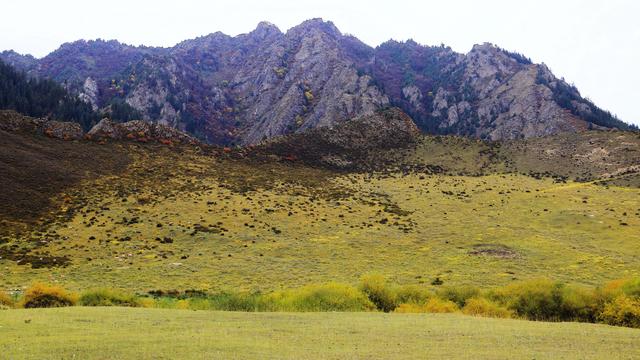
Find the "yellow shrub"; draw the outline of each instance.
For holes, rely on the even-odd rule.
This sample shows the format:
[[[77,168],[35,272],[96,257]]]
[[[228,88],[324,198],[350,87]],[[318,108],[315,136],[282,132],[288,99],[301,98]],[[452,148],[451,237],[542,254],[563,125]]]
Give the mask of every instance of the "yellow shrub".
[[[190,309],[190,305],[188,300],[184,299],[182,300],[178,300],[175,304],[175,308],[184,310],[186,309]]]
[[[472,298],[467,300],[462,312],[468,315],[488,317],[501,318],[508,318],[512,317],[512,312],[506,308],[499,305],[493,302],[483,298]]]
[[[156,307],[156,303],[154,299],[150,298],[140,298],[139,301],[140,307],[147,308],[151,308]]]
[[[448,300],[444,300],[437,298],[431,298],[424,304],[418,304],[410,303],[400,304],[395,310],[395,312],[402,313],[450,313],[458,311],[457,305],[453,302]]]
[[[454,302],[448,300],[444,300],[437,298],[431,298],[425,305],[425,309],[430,313],[450,313],[455,312],[459,310],[457,306]]]
[[[4,292],[0,291],[0,309],[13,307],[14,303],[10,296]]]
[[[263,298],[264,305],[268,310],[285,311],[366,311],[373,310],[374,306],[365,295],[357,289],[351,286],[337,283],[328,283],[319,285],[310,285],[297,289],[288,290],[275,292],[267,295]]]
[[[68,292],[60,286],[52,286],[40,283],[35,283],[26,290],[22,302],[22,306],[25,308],[35,308],[58,307],[72,306],[76,304],[77,300],[77,295]]]
[[[599,320],[610,325],[640,328],[640,299],[636,299],[625,295],[620,295],[611,302],[605,304],[603,311],[598,316]]]

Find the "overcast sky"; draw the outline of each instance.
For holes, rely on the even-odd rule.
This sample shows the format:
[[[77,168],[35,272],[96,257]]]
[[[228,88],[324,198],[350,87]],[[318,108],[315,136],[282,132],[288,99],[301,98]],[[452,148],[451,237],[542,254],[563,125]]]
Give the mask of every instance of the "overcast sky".
[[[399,0],[375,1],[327,0],[289,1],[267,0],[200,1],[192,0],[169,1],[161,0],[150,1],[118,0],[103,1],[75,0],[17,0],[4,2],[0,29],[0,50],[11,49],[41,57],[54,50],[62,43],[82,39],[115,39],[132,45],[171,46],[180,41],[218,31],[231,35],[249,32],[262,20],[270,21],[284,31],[306,19],[318,17],[333,21],[342,32],[353,34],[369,45],[375,46],[389,39],[404,40],[411,38],[420,43],[430,45],[446,44],[459,52],[468,52],[475,43],[490,42],[509,50],[521,52],[536,62],[545,62],[556,75],[574,83],[584,96],[628,122],[640,125],[640,0],[542,0],[532,1],[467,0],[409,1]]]

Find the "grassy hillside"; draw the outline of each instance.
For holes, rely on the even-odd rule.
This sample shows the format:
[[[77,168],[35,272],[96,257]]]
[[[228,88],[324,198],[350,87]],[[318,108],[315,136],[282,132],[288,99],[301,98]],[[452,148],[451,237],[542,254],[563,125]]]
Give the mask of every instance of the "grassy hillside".
[[[245,313],[118,308],[66,308],[60,309],[13,310],[0,311],[0,324],[4,336],[0,337],[0,353],[9,358],[34,359],[65,358],[100,359],[107,354],[111,359],[218,358],[319,358],[334,359],[357,358],[382,359],[423,358],[500,359],[524,358],[547,359],[603,359],[634,358],[640,356],[640,330],[579,323],[549,323],[479,318],[447,314],[317,313],[292,314],[288,313]]]
[[[104,171],[87,172],[49,193],[51,203],[39,207],[39,219],[5,217],[0,245],[0,263],[6,275],[0,278],[0,288],[17,289],[37,280],[63,284],[72,289],[105,286],[143,292],[155,289],[224,289],[271,290],[329,281],[356,283],[362,274],[378,271],[397,284],[429,284],[438,277],[447,285],[472,284],[481,287],[506,284],[515,280],[542,277],[593,285],[613,279],[640,275],[640,251],[636,240],[640,223],[640,190],[635,183],[640,142],[636,134],[595,132],[562,140],[562,144],[597,142],[611,158],[588,156],[594,147],[567,146],[555,151],[553,138],[498,145],[450,137],[424,137],[411,149],[384,151],[386,167],[368,173],[339,171],[249,151],[118,143],[100,144],[81,142],[83,152],[126,154],[126,169],[106,167],[114,161],[96,155],[93,167]],[[60,141],[39,139],[58,151],[62,160],[79,156]],[[18,181],[12,196],[32,190]],[[24,169],[35,177],[44,169]],[[544,140],[550,152],[538,148]]]

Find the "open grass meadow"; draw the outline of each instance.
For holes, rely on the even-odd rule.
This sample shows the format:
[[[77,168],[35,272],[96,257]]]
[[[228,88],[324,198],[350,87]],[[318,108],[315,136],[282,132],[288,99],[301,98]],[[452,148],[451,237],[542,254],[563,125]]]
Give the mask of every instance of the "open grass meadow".
[[[0,353],[4,359],[185,359],[220,358],[249,359],[261,358],[282,359],[316,358],[337,359],[404,359],[427,358],[495,359],[631,359],[640,357],[640,330],[581,323],[548,323],[506,319],[490,319],[451,314],[320,313],[248,313],[126,308],[77,308],[14,310],[0,311]]]

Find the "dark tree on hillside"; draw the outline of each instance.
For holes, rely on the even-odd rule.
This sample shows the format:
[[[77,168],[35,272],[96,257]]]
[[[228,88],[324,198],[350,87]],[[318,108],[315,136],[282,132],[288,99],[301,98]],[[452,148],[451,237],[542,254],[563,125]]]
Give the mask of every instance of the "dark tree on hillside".
[[[99,119],[98,113],[94,112],[90,105],[82,101],[76,96],[70,95],[62,86],[51,80],[29,78],[23,73],[17,71],[0,60],[0,108],[14,110],[23,114],[35,117],[46,117],[57,120],[78,122],[86,130],[90,129]]]
[[[124,122],[132,120],[138,120],[142,119],[142,114],[136,109],[131,106],[123,100],[118,98],[116,98],[111,100],[110,104],[110,113],[105,115],[114,120]]]

